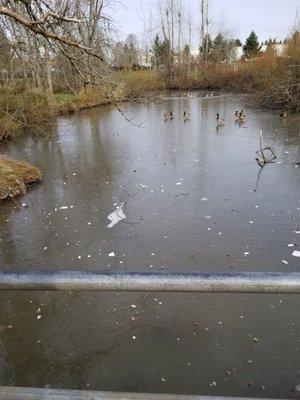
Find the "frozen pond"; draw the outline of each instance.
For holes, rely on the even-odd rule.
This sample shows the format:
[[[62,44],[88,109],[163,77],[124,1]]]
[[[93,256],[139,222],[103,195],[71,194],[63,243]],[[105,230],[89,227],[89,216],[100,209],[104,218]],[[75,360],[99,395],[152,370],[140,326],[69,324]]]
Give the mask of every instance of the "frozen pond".
[[[299,271],[300,229],[300,149],[300,122],[282,121],[276,112],[251,108],[245,96],[222,95],[208,98],[185,98],[167,97],[154,104],[123,104],[122,108],[140,127],[130,124],[112,107],[95,108],[59,118],[52,137],[37,140],[27,137],[0,146],[0,153],[32,162],[46,174],[43,183],[33,187],[27,196],[0,205],[0,263],[2,270],[54,270],[58,269],[108,271],[177,272],[216,271]],[[300,296],[188,294],[60,293],[0,292],[0,384],[4,385],[218,395],[298,398],[296,386],[300,384]],[[265,145],[272,146],[277,154],[276,163],[266,165],[258,179],[259,167],[255,160],[261,129]],[[248,120],[243,126],[235,125],[234,112],[243,108]],[[217,127],[216,113],[225,119],[225,125]],[[174,118],[164,121],[164,112],[174,111]],[[191,115],[189,119],[182,118],[184,110]]]

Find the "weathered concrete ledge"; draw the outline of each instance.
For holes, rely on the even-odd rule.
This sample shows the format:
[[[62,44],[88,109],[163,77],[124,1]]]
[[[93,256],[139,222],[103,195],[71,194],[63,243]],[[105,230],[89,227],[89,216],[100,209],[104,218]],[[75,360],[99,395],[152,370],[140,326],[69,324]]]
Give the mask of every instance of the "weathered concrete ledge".
[[[157,394],[135,393],[107,392],[96,391],[74,390],[48,389],[29,388],[9,387],[0,387],[0,400],[255,400],[249,398],[227,397],[202,396],[192,395]],[[272,400],[270,399],[263,399],[266,400]]]

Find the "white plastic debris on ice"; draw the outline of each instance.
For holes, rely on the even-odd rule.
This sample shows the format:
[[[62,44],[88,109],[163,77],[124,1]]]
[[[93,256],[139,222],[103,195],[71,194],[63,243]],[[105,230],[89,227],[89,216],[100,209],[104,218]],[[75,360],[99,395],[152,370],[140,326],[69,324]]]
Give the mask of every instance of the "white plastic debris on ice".
[[[121,221],[121,220],[126,219],[126,216],[123,210],[123,208],[126,203],[123,203],[115,208],[117,209],[107,216],[107,219],[111,221],[107,226],[108,228],[112,228],[113,227]]]

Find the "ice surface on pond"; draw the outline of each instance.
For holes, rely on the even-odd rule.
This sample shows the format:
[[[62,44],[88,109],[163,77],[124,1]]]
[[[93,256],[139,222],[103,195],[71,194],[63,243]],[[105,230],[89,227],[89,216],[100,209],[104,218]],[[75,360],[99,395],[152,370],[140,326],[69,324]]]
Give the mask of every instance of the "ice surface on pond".
[[[111,221],[107,226],[108,228],[112,228],[113,227],[121,221],[121,220],[126,219],[126,216],[124,212],[123,213],[123,208],[126,203],[123,203],[119,206],[117,206],[115,211],[114,211],[106,217]]]

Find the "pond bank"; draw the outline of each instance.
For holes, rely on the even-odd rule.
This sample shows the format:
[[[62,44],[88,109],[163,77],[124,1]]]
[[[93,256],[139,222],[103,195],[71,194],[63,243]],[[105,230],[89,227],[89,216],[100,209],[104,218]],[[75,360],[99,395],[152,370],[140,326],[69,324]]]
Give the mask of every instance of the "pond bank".
[[[0,157],[0,200],[13,197],[19,195],[25,194],[27,190],[28,185],[42,180],[42,172],[37,168],[30,164],[26,162],[22,162],[18,161],[8,158],[4,157]]]

